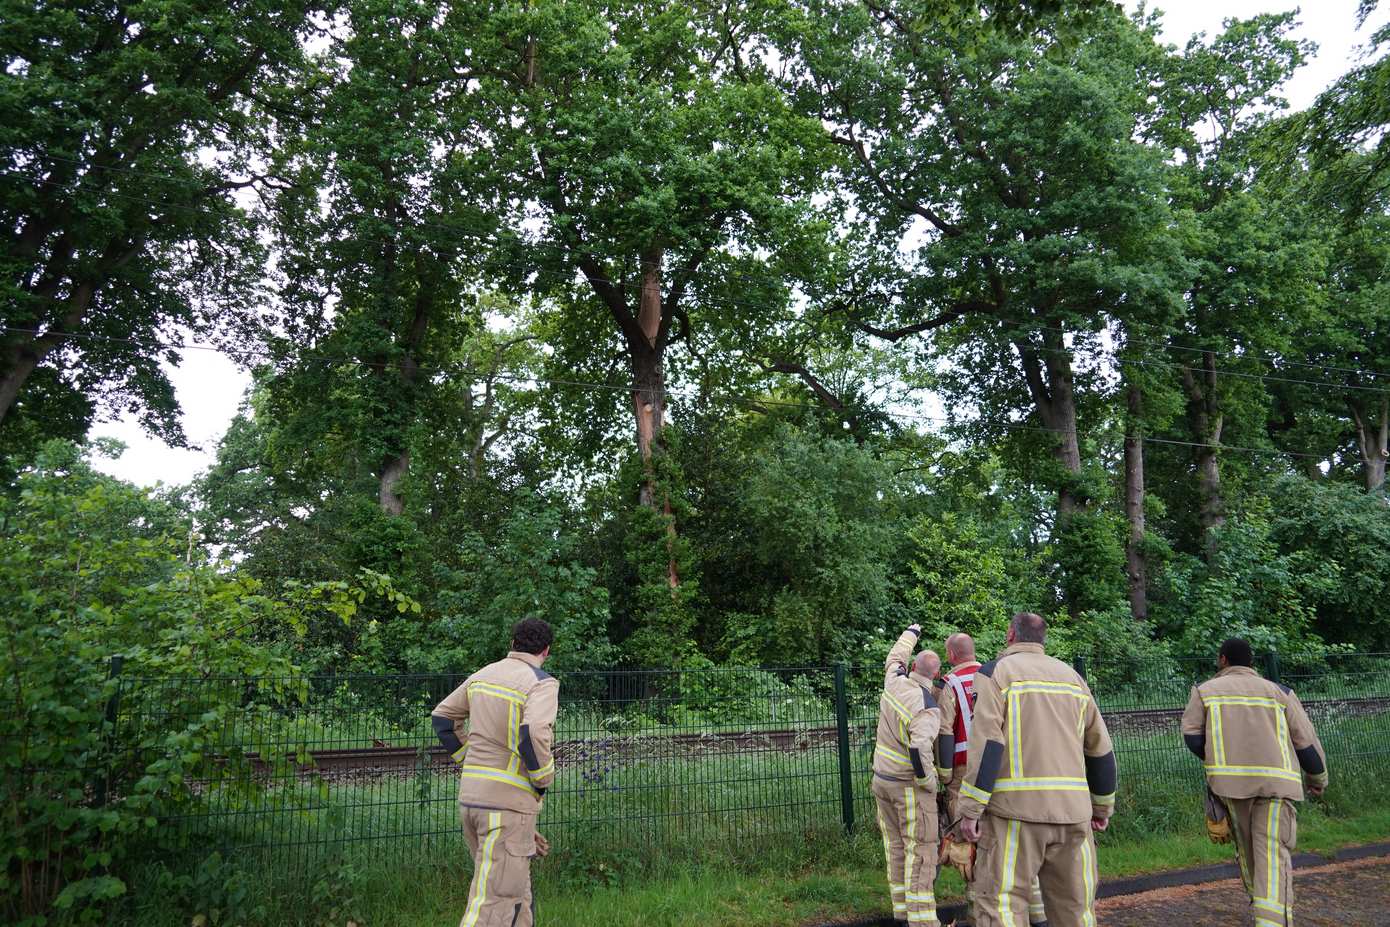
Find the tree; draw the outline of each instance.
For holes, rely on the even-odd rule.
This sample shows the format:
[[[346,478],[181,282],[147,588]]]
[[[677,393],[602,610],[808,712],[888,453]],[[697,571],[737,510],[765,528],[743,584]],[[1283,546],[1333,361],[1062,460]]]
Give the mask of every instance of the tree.
[[[272,134],[261,102],[303,65],[302,41],[321,6],[314,3],[201,2],[91,3],[77,12],[61,4],[4,3],[0,79],[0,297],[0,423],[49,420],[71,435],[81,433],[97,412],[138,411],[146,427],[173,442],[181,441],[173,390],[159,364],[178,360],[163,342],[189,334],[243,334],[255,324],[263,253],[250,217],[235,199],[238,190],[262,190],[276,182],[266,153]]]
[[[797,228],[803,198],[817,180],[819,126],[789,109],[773,80],[763,37],[775,14],[758,4],[663,6],[634,0],[604,7],[539,1],[514,14],[494,17],[489,38],[496,61],[491,70],[508,95],[498,103],[499,151],[514,184],[518,240],[531,222],[540,225],[533,242],[516,248],[517,285],[537,285],[556,297],[565,312],[558,333],[566,345],[595,359],[611,354],[622,358],[631,397],[637,449],[647,473],[640,490],[640,503],[661,513],[674,533],[669,496],[659,487],[653,457],[660,453],[668,408],[671,348],[692,338],[703,314],[735,326],[740,315],[772,311],[777,306],[737,305],[710,295],[737,290],[741,279],[766,276],[764,253]],[[668,583],[674,588],[680,580],[671,556]],[[578,272],[588,295],[567,284]]]
[[[1180,309],[1174,294],[1182,269],[1173,240],[1159,153],[1135,140],[1150,104],[1134,72],[1152,53],[1152,37],[1113,12],[1066,11],[1014,31],[986,18],[942,16],[934,4],[829,2],[808,5],[811,23],[799,46],[801,101],[828,124],[855,166],[844,182],[867,229],[855,238],[867,246],[823,305],[838,312],[861,334],[908,345],[926,334],[953,406],[978,411],[977,435],[1000,436],[1021,412],[1041,438],[1021,443],[1028,458],[1040,451],[1053,458],[1040,479],[1055,492],[1056,531],[1061,534],[1094,497],[1097,483],[1088,475],[1079,416],[1096,370],[1075,367],[1077,353],[1099,349],[1098,333],[1115,319],[1170,319]],[[1073,576],[1073,592],[1089,585]]]
[[[1206,546],[1226,517],[1227,495],[1223,482],[1221,444],[1259,445],[1267,442],[1265,425],[1271,400],[1263,378],[1271,357],[1287,357],[1295,352],[1295,337],[1320,310],[1317,282],[1326,253],[1309,214],[1259,177],[1256,142],[1285,103],[1280,90],[1309,53],[1306,44],[1287,37],[1294,23],[1292,14],[1267,14],[1244,21],[1228,20],[1224,31],[1209,42],[1195,36],[1180,55],[1167,56],[1157,67],[1160,106],[1148,135],[1171,149],[1174,164],[1173,197],[1184,218],[1183,250],[1193,272],[1183,294],[1187,309],[1180,322],[1166,331],[1171,360],[1185,398],[1184,426],[1173,437],[1193,443],[1192,463],[1197,485],[1197,535]],[[1152,328],[1141,331],[1137,340],[1160,341]]]

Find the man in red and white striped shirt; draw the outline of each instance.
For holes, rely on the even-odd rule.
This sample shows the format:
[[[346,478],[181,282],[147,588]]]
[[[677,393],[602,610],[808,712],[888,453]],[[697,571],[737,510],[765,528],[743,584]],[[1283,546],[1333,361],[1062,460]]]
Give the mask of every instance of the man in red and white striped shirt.
[[[952,668],[944,678],[938,701],[941,714],[941,722],[936,761],[939,782],[947,782],[947,807],[952,825],[960,819],[958,807],[959,795],[964,777],[975,702],[974,677],[981,664],[976,658],[975,645],[971,636],[963,632],[949,635],[945,642],[946,657]],[[1046,923],[1039,883],[1034,879],[1029,904],[1029,925],[1042,925]],[[973,906],[973,885],[966,884],[967,902]]]

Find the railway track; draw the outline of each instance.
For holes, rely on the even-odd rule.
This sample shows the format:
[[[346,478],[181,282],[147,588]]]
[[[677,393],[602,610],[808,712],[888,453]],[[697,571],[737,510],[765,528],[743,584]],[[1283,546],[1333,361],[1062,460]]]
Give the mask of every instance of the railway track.
[[[618,763],[624,765],[639,761],[680,761],[714,756],[803,751],[836,744],[838,738],[835,726],[710,733],[607,735],[557,741],[553,752],[559,769]],[[317,775],[326,779],[369,779],[415,775],[428,770],[450,770],[454,763],[441,746],[391,746],[378,741],[373,746],[311,750],[303,762],[297,753],[286,753],[278,764],[253,752],[247,756],[255,770],[267,777],[283,775],[289,769],[297,776]],[[1174,731],[1183,710],[1174,708],[1113,710],[1104,714],[1111,734],[1145,735]],[[1316,720],[1329,714],[1356,716],[1390,712],[1390,697],[1362,697],[1358,698],[1315,700],[1304,704]],[[862,720],[850,725],[851,740],[857,745],[872,742],[873,722]]]

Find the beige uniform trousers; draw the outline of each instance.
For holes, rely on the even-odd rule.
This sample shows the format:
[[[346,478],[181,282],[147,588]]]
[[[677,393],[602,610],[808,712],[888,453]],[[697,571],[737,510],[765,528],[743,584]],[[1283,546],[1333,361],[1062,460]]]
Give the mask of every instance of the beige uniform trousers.
[[[1028,904],[1029,924],[1042,924],[1046,918],[1045,910],[1038,879],[1035,877],[1031,880]],[[958,800],[962,782],[964,781],[964,766],[958,766],[947,788],[948,799],[947,806],[950,811],[952,822],[959,820]],[[975,904],[975,882],[968,882],[965,891],[968,911],[973,915]]]
[[[1095,927],[1094,909],[1098,873],[1095,846],[1089,822],[1074,824],[1044,824],[1001,818],[987,812],[982,818],[975,872],[975,927],[1020,927],[1029,921],[1029,886],[1036,877],[1046,906],[1046,918],[1050,927]]]
[[[533,914],[530,875],[530,860],[536,850],[536,814],[460,805],[460,814],[465,836],[473,856],[474,870],[466,909],[459,927],[533,927]]]
[[[936,876],[939,834],[934,794],[916,786],[910,780],[903,782],[891,781],[875,776],[871,788],[875,801],[879,827],[883,837],[894,920],[912,925],[938,926],[933,886]]]
[[[1288,927],[1292,925],[1293,886],[1290,855],[1296,841],[1297,815],[1295,802],[1287,799],[1262,797],[1235,799],[1222,797],[1228,812],[1245,888],[1251,899],[1254,922],[1258,927]]]

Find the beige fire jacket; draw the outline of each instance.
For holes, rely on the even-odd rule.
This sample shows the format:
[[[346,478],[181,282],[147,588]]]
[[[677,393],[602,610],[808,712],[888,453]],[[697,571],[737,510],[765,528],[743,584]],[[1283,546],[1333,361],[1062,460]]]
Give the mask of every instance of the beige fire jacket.
[[[909,663],[919,632],[910,628],[902,634],[890,650],[885,665],[885,678],[881,699],[873,766],[875,777],[894,781],[914,780],[917,785],[935,792],[937,782],[933,762],[933,745],[939,731],[940,715],[931,681],[909,670]]]
[[[1215,677],[1194,687],[1180,725],[1187,746],[1203,761],[1209,786],[1216,795],[1234,799],[1264,797],[1303,800],[1303,783],[1324,788],[1328,781],[1326,755],[1311,722],[1296,695],[1289,688],[1262,678],[1250,667],[1232,666],[1220,671]]]
[[[1046,655],[1042,644],[1020,643],[1009,646],[997,660],[983,664],[973,677],[976,702],[965,773],[960,792],[961,815],[977,820],[986,810],[999,817],[1037,823],[1074,824],[1107,817],[1113,812],[1117,774],[1111,739],[1086,682],[1069,665]]]
[[[555,770],[552,752],[559,682],[540,668],[540,660],[530,653],[511,651],[506,658],[478,670],[434,708],[432,719],[436,733],[461,767],[459,802],[473,806],[537,814],[542,796],[553,780]]]

